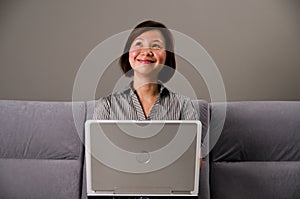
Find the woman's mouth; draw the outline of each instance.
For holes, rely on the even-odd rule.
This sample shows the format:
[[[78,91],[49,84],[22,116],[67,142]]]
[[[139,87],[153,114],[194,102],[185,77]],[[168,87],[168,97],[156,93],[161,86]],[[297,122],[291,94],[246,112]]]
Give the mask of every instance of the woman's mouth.
[[[148,64],[155,63],[155,61],[154,60],[144,59],[137,59],[137,61],[143,64]]]

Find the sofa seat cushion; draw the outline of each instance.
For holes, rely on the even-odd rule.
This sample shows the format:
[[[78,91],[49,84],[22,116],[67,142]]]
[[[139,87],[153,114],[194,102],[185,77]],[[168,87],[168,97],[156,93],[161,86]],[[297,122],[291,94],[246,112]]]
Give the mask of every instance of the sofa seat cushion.
[[[252,199],[273,199],[293,199],[300,198],[300,162],[288,162],[284,161],[280,162],[256,162],[252,161],[250,162],[216,162],[211,165],[211,187],[212,198],[217,199],[231,199],[235,198]]]
[[[83,128],[85,120],[85,102],[41,102],[0,100],[0,198],[80,198],[81,194],[83,161],[83,145],[82,141],[83,135]]]
[[[58,160],[50,159],[52,160],[42,159],[0,159],[0,186],[1,184],[0,198],[37,198],[58,199],[63,198],[67,199],[72,198],[79,198],[80,194],[80,190],[81,166],[79,161],[73,160]]]

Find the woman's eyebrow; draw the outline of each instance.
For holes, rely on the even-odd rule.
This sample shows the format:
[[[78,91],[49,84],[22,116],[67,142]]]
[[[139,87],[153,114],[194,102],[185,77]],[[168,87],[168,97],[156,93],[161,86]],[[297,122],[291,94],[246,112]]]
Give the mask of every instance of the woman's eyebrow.
[[[152,42],[156,42],[165,43],[160,39],[156,39],[152,40]],[[133,41],[140,40],[144,41],[146,39],[139,37],[138,37]]]
[[[151,42],[156,42],[165,43],[161,40],[159,39],[155,39]]]
[[[135,40],[135,41],[138,40],[145,40],[143,38],[137,37]]]

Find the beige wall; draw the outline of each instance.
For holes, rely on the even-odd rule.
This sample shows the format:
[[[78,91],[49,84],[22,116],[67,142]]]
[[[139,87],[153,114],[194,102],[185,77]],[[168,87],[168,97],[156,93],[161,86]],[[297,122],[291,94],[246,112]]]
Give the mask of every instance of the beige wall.
[[[198,42],[206,49],[217,65],[223,78],[228,101],[245,100],[300,100],[300,10],[299,1],[295,0],[202,0],[196,1],[186,0],[182,1],[164,0],[143,1],[139,0],[89,0],[85,1],[75,0],[54,1],[38,0],[0,0],[0,99],[69,101],[72,97],[73,84],[77,72],[82,62],[91,50],[102,41],[118,33],[132,28],[140,22],[146,19],[151,19],[163,22],[170,28],[184,33]],[[210,99],[209,93],[200,73],[196,74],[193,68],[188,61],[178,57],[178,71],[187,77],[191,82],[196,92],[198,98]],[[107,70],[105,75],[99,83],[96,98],[108,94],[121,74],[116,60]]]

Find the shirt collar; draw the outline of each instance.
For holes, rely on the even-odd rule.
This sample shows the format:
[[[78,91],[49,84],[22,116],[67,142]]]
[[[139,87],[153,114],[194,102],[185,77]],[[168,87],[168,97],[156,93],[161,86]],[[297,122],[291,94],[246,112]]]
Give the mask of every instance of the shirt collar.
[[[131,95],[137,94],[136,93],[136,91],[133,86],[133,81],[131,81],[129,85],[127,87],[125,91],[127,94],[127,92]],[[169,92],[167,91],[170,91],[162,84],[164,83],[159,80],[158,82],[160,95],[165,91]]]

